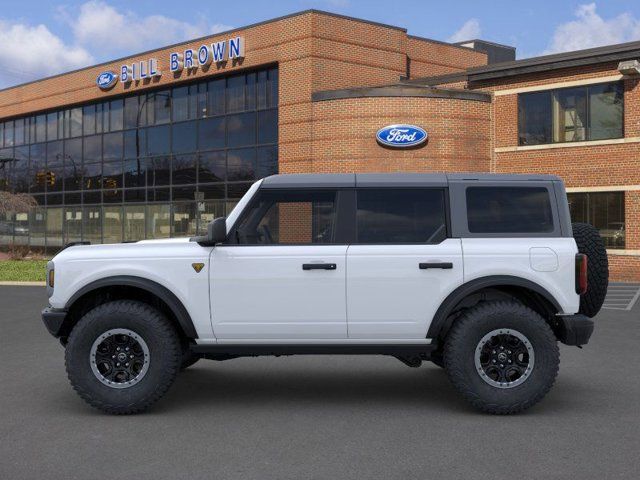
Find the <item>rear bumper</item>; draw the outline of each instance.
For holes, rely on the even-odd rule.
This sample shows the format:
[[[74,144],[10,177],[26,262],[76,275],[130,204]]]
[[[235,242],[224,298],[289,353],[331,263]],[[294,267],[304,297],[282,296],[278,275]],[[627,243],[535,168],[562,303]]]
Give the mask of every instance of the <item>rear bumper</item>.
[[[50,334],[57,338],[61,336],[62,331],[67,314],[66,310],[51,308],[53,307],[46,307],[42,312],[42,319],[46,327]]]
[[[576,314],[574,315],[557,317],[558,324],[558,328],[556,333],[559,340],[566,345],[575,346],[579,346],[587,344],[594,330],[594,321],[582,314]]]

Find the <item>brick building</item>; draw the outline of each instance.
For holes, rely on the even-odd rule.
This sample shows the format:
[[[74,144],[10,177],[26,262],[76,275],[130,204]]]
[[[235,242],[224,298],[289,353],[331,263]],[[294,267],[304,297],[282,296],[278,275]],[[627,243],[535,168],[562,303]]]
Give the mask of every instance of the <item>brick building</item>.
[[[515,49],[479,40],[453,44],[412,36],[401,28],[311,10],[5,89],[0,91],[0,189],[31,194],[40,205],[28,214],[12,214],[0,219],[0,244],[28,244],[54,251],[70,241],[114,242],[195,234],[213,218],[226,213],[254,180],[273,173],[318,172],[470,171],[555,173],[567,182],[573,218],[599,227],[609,248],[613,279],[640,280],[640,76],[632,67],[619,69],[620,62],[640,59],[640,42],[515,61]],[[384,126],[401,123],[419,126],[428,132],[428,141],[413,149],[388,148],[376,141],[376,132]]]

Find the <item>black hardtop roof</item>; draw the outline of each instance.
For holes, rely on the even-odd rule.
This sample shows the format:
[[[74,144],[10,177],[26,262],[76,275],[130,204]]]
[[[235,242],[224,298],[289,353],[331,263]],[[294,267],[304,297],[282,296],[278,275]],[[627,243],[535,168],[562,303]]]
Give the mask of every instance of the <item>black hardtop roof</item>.
[[[477,181],[481,182],[548,181],[562,181],[558,176],[552,175],[473,173],[373,173],[359,174],[350,173],[346,174],[280,174],[267,177],[263,180],[261,188],[332,188],[365,187],[411,187],[446,186],[451,182],[460,182]]]

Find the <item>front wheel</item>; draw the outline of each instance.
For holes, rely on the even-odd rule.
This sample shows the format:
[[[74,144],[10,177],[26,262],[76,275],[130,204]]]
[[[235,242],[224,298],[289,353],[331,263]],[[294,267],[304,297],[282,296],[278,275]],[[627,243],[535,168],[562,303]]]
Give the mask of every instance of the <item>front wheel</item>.
[[[175,379],[182,359],[179,337],[173,326],[161,312],[142,302],[126,300],[103,303],[85,314],[74,327],[66,345],[65,358],[68,377],[74,389],[90,405],[108,413],[119,414],[139,413],[147,409],[164,395]]]
[[[444,366],[450,381],[474,407],[491,414],[508,414],[520,412],[534,405],[546,395],[555,381],[559,366],[559,351],[556,339],[551,329],[539,314],[517,301],[483,302],[468,310],[453,326],[446,339],[444,349]]]

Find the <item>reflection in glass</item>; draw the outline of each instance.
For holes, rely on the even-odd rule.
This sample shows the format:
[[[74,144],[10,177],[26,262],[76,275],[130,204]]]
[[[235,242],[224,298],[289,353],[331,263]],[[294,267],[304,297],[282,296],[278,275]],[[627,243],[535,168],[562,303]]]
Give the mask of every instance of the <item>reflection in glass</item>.
[[[146,232],[147,238],[168,238],[170,235],[170,204],[156,204],[154,205],[147,205],[146,222]]]
[[[195,235],[196,229],[196,205],[193,201],[189,203],[179,203],[173,204],[173,236],[177,237],[184,236],[191,236]]]
[[[136,205],[134,206],[124,206],[124,241],[135,241],[145,239],[145,205]]]
[[[217,151],[213,152],[209,152],[201,153],[199,157],[198,168],[199,168],[198,175],[198,179],[199,183],[204,183],[224,181],[226,177],[226,155],[224,151]]]
[[[107,206],[103,207],[104,212],[103,233],[103,243],[120,243],[122,240],[122,215],[123,215],[121,206]]]

